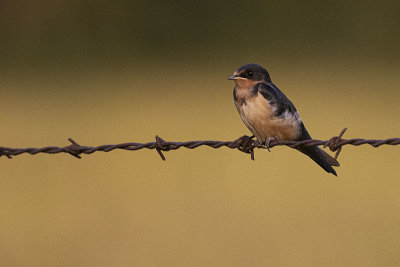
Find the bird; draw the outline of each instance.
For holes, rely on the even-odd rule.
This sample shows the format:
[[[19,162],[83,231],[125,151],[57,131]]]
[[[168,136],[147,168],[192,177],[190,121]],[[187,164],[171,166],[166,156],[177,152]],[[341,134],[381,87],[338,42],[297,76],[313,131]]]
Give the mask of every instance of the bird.
[[[305,126],[295,106],[271,80],[269,73],[265,68],[257,64],[251,63],[240,66],[228,79],[235,82],[233,93],[234,104],[236,107],[243,122],[256,138],[256,143],[265,147],[269,150],[269,144],[272,139],[283,140],[299,141],[312,139]],[[316,146],[309,147],[300,147],[296,149],[309,157],[327,172],[337,176],[336,172],[332,166],[340,166],[339,162],[323,150]]]

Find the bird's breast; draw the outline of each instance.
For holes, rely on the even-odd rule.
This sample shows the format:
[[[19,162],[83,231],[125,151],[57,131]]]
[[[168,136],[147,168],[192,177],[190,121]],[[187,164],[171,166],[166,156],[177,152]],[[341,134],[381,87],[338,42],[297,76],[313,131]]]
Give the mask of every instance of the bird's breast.
[[[276,108],[269,103],[262,95],[257,92],[255,93],[250,89],[246,90],[240,89],[235,89],[235,105],[244,123],[255,136],[262,143],[269,137],[285,140],[294,140],[299,136],[300,130],[299,123],[300,125],[300,118],[297,113],[293,114],[285,111],[282,116],[277,117],[273,114]]]

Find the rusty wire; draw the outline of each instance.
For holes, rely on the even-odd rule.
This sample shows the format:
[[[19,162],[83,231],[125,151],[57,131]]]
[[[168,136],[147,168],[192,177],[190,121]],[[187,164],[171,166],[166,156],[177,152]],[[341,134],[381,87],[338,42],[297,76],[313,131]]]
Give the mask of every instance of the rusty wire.
[[[344,128],[339,135],[325,141],[321,140],[288,141],[284,140],[271,140],[268,147],[259,145],[252,137],[247,136],[243,136],[233,141],[197,141],[175,142],[168,142],[156,135],[156,142],[140,143],[124,143],[113,145],[104,145],[93,147],[80,145],[71,138],[67,139],[71,142],[71,145],[60,147],[52,146],[40,148],[18,148],[0,147],[0,157],[5,156],[10,159],[14,156],[20,155],[26,153],[33,155],[41,153],[53,154],[64,153],[68,153],[73,156],[80,159],[82,154],[91,154],[98,151],[109,152],[117,149],[133,151],[143,149],[155,149],[164,161],[165,157],[161,151],[177,150],[182,147],[193,149],[202,146],[208,146],[214,148],[227,147],[233,149],[237,149],[240,151],[251,155],[251,159],[254,160],[254,148],[271,148],[277,146],[288,146],[292,148],[315,146],[329,147],[332,152],[336,151],[335,159],[336,160],[344,145],[351,145],[356,146],[368,144],[376,148],[382,145],[400,145],[400,138],[392,138],[383,140],[367,139],[342,139],[343,135],[348,128]]]

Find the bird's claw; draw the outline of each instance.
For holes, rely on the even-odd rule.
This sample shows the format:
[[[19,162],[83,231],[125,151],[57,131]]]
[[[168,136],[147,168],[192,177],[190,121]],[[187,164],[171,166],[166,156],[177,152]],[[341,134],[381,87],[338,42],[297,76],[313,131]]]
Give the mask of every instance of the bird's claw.
[[[266,149],[270,152],[271,152],[270,149],[271,148],[270,145],[271,140],[273,140],[276,138],[272,137],[268,137],[267,139],[266,137],[264,144],[259,141],[258,139],[254,140],[254,146],[258,148],[262,148]]]
[[[270,149],[270,144],[271,140],[275,140],[274,139],[273,137],[269,137],[267,138],[266,138],[264,147],[270,152],[271,152]]]
[[[262,148],[263,146],[257,139],[253,141],[255,142],[254,143],[255,147],[257,147]]]

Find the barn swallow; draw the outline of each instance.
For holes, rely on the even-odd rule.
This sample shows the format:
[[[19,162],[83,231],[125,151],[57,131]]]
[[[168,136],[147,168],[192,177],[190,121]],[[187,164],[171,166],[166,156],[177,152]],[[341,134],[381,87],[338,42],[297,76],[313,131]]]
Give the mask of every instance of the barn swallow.
[[[272,82],[269,74],[267,70],[258,64],[246,64],[239,67],[228,79],[234,81],[235,85],[233,93],[234,103],[244,123],[257,139],[258,143],[267,147],[272,139],[299,141],[312,139],[305,127],[297,110],[293,104]],[[312,159],[327,172],[337,176],[336,172],[331,166],[340,166],[339,162],[317,146],[311,147],[302,147],[297,149]]]

